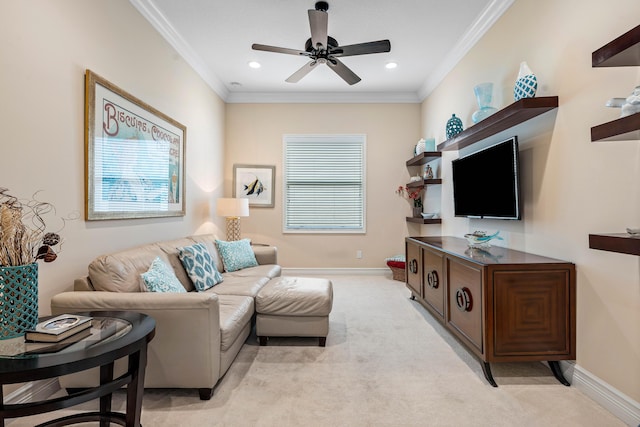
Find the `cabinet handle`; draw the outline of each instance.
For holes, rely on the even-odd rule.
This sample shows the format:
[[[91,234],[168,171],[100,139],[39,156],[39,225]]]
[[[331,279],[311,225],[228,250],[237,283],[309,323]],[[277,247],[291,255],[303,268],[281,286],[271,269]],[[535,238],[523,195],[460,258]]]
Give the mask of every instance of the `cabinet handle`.
[[[467,312],[472,310],[472,298],[471,293],[468,288],[464,287],[465,288],[458,288],[455,295],[456,297],[456,304],[459,310],[464,311],[462,312]]]
[[[418,264],[416,259],[414,259],[410,261],[409,266],[409,271],[414,274],[416,274],[418,271]]]
[[[438,274],[436,270],[432,270],[427,276],[427,283],[428,287],[433,289],[437,289],[439,285],[439,281]]]

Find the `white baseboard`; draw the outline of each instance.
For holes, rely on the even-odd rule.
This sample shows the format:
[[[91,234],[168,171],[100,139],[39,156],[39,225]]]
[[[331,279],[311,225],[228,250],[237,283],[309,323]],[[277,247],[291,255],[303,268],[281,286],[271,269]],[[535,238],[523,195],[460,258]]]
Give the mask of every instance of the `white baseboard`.
[[[308,276],[313,275],[321,277],[327,275],[343,275],[347,276],[362,275],[374,275],[378,276],[383,275],[393,276],[391,272],[388,268],[282,268],[282,276],[294,276],[298,275],[303,276]]]
[[[57,378],[30,382],[24,384],[17,389],[5,396],[5,404],[20,404],[29,402],[46,400],[61,389],[61,387]]]
[[[561,361],[560,363],[562,372],[572,385],[599,404],[605,408],[628,425],[633,427],[640,426],[640,403],[634,400],[583,368],[573,362]]]

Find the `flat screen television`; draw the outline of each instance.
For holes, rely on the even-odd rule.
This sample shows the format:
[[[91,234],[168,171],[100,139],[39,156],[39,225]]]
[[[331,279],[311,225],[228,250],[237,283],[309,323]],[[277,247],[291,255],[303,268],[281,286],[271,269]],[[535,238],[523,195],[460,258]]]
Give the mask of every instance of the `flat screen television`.
[[[461,158],[452,161],[454,210],[455,216],[474,218],[505,219],[521,220],[520,204],[518,138],[514,136],[509,139],[483,149]]]

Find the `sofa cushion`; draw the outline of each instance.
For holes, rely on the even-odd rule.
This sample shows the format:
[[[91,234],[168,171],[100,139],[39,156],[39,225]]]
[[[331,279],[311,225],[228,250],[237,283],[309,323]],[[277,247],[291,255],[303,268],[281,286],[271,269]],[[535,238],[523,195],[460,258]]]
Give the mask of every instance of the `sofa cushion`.
[[[212,258],[206,246],[202,243],[196,243],[194,245],[178,248],[178,254],[184,268],[194,285],[197,291],[204,291],[223,281],[222,275],[216,269]]]
[[[228,273],[225,273],[225,277],[266,277],[270,278],[279,277],[281,274],[281,267],[276,264],[270,264],[266,265],[259,265],[255,267],[251,267],[243,269]]]
[[[147,272],[141,274],[143,290],[149,292],[164,292],[185,293],[186,291],[177,278],[172,268],[170,267],[157,256],[153,261]]]
[[[88,266],[88,274],[93,288],[97,291],[124,292],[141,292],[140,280],[141,281],[140,275],[148,270],[154,259],[158,257],[169,264],[169,261],[166,254],[157,245],[147,245],[129,249],[106,255],[102,255],[94,259]]]
[[[178,255],[178,248],[181,247],[192,245],[193,241],[188,238],[182,238],[174,240],[158,242],[154,244],[162,250],[160,251],[164,252],[169,265],[173,268],[177,278],[180,281],[187,291],[191,291],[195,289],[193,284],[186,272]]]
[[[254,267],[258,265],[256,258],[250,244],[250,239],[242,239],[237,241],[226,241],[216,240],[216,244],[223,261],[225,271],[231,272],[250,267]]]
[[[268,282],[270,278],[264,277],[234,277],[225,273],[223,282],[217,285],[208,291],[213,292],[219,295],[233,295],[255,297],[258,293]]]
[[[220,348],[221,352],[227,350],[235,341],[244,328],[251,320],[254,310],[254,300],[250,297],[231,295],[219,295],[220,329],[221,341]]]

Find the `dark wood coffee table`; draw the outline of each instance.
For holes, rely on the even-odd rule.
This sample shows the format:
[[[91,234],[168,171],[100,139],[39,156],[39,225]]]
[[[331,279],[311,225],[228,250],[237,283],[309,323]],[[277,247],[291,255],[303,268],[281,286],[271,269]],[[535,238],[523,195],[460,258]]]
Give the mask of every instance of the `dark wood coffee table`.
[[[140,426],[140,421],[144,379],[147,357],[147,346],[155,334],[155,319],[141,313],[114,311],[110,312],[87,312],[78,314],[94,317],[92,335],[65,348],[54,352],[49,352],[45,349],[39,350],[33,344],[26,345],[22,337],[0,341],[0,369],[0,384],[14,384],[62,376],[100,366],[100,386],[75,391],[69,395],[42,401],[17,404],[4,404],[4,397],[0,386],[0,426],[4,426],[5,419],[39,414],[69,407],[91,400],[100,398],[100,410],[96,412],[84,412],[46,422],[38,426],[61,426],[99,420],[101,427],[106,427],[112,422],[120,425],[136,427]],[[127,389],[126,414],[111,412],[111,402],[112,392],[126,385]],[[128,369],[124,374],[114,379],[114,361],[128,355]]]

